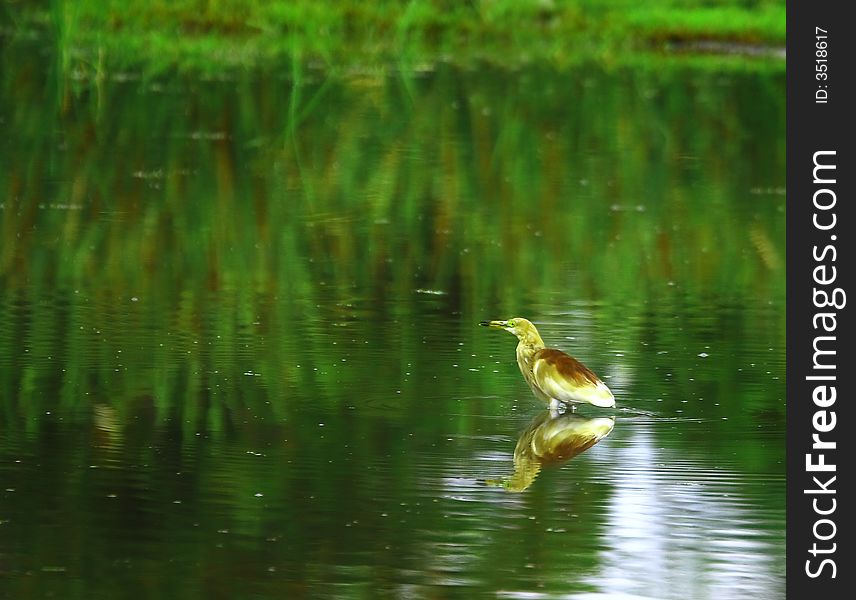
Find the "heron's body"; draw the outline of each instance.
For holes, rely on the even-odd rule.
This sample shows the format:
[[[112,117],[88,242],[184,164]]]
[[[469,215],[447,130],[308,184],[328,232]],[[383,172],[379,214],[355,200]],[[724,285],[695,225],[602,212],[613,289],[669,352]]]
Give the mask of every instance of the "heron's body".
[[[559,403],[587,403],[602,407],[613,407],[616,401],[610,390],[595,374],[576,359],[558,350],[546,348],[535,326],[524,318],[514,318],[507,321],[491,321],[481,322],[483,326],[502,328],[516,335],[519,340],[516,351],[518,365],[526,381],[537,398],[545,402],[553,409],[557,408]]]

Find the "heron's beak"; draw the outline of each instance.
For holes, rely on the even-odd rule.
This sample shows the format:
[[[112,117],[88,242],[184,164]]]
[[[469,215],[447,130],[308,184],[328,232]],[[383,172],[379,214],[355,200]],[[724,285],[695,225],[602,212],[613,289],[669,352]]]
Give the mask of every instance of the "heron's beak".
[[[500,320],[493,320],[489,321],[483,321],[478,324],[486,327],[503,328],[504,329],[508,327],[508,322]]]

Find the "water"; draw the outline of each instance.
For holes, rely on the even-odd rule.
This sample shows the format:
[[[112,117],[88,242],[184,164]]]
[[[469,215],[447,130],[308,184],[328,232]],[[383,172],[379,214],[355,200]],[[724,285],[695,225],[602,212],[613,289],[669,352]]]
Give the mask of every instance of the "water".
[[[0,169],[0,596],[11,598],[497,597],[502,598],[780,598],[784,592],[784,74],[762,72],[700,72],[673,67],[628,72],[436,68],[413,76],[394,72],[329,79],[322,73],[305,72],[299,85],[276,73],[255,73],[206,82],[166,75],[154,82],[119,76],[91,85],[59,82],[42,58],[11,48],[2,68]],[[485,318],[530,317],[548,344],[576,355],[603,378],[617,396],[616,409],[582,409],[551,425],[568,444],[543,466],[532,456],[514,459],[518,439],[547,421],[514,364],[514,338],[476,325]],[[579,431],[597,424],[602,438],[580,453]]]

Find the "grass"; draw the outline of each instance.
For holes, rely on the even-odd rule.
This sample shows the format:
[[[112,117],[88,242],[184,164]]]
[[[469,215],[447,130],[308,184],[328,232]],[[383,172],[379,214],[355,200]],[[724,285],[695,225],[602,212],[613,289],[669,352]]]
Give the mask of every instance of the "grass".
[[[620,0],[475,0],[464,2],[445,0],[382,1],[378,2],[274,2],[226,0],[127,1],[97,0],[85,3],[55,0],[43,4],[11,3],[5,8],[15,31],[42,30],[55,37],[65,66],[87,73],[101,60],[111,69],[140,69],[148,73],[174,69],[213,73],[232,68],[250,68],[286,62],[296,55],[306,62],[331,70],[372,68],[451,60],[458,63],[492,62],[512,66],[539,60],[561,66],[593,60],[609,63],[637,57],[640,53],[660,56],[673,50],[675,42],[682,42],[681,54],[686,55],[686,43],[696,41],[766,48],[785,46],[785,2],[725,0],[713,5],[695,0],[664,0],[656,5]]]

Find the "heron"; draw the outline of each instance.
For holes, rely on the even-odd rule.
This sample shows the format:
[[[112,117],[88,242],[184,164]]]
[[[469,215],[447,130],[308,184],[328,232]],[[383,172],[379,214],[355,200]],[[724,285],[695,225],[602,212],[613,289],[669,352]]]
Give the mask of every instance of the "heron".
[[[596,374],[576,359],[559,350],[546,347],[536,327],[526,318],[513,318],[506,320],[481,321],[481,326],[503,329],[515,335],[519,341],[516,350],[517,363],[526,381],[537,398],[547,403],[551,412],[558,411],[561,404],[570,404],[573,408],[575,404],[585,403],[607,408],[615,406],[615,399],[612,393]]]

